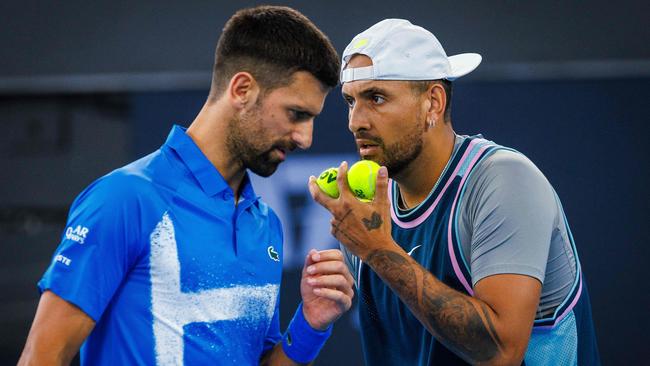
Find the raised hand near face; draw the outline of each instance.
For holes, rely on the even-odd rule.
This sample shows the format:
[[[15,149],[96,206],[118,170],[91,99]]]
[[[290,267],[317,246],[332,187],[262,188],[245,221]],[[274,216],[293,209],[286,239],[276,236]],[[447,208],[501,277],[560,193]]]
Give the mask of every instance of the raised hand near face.
[[[321,191],[316,183],[316,178],[312,176],[309,181],[309,189],[313,199],[329,211],[333,217],[331,221],[331,234],[349,250],[363,260],[368,254],[377,249],[392,247],[396,245],[391,236],[391,223],[387,190],[388,184],[388,175],[385,167],[380,168],[377,175],[376,190],[374,200],[370,202],[362,202],[357,199],[350,190],[347,183],[347,175],[348,169],[347,162],[342,162],[338,170],[337,183],[340,194],[338,198],[331,198]]]

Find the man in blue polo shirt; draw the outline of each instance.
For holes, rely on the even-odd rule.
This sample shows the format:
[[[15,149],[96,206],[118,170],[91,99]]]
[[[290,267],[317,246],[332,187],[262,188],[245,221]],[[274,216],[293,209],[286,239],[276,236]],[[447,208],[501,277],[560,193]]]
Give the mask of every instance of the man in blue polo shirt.
[[[264,177],[272,174],[291,149],[310,147],[314,117],[320,113],[327,91],[337,84],[339,59],[329,40],[303,15],[286,7],[259,7],[240,11],[229,20],[218,43],[210,97],[188,130],[175,125],[162,148],[95,181],[77,197],[70,210],[67,227],[50,265],[38,285],[42,295],[20,364],[68,364],[81,346],[81,363],[94,365],[165,364],[270,365],[308,363],[313,360],[331,332],[331,324],[352,305],[352,279],[338,250],[311,251],[305,261],[301,289],[302,301],[285,335],[280,334],[278,313],[283,251],[282,227],[275,213],[255,194],[246,169]]]

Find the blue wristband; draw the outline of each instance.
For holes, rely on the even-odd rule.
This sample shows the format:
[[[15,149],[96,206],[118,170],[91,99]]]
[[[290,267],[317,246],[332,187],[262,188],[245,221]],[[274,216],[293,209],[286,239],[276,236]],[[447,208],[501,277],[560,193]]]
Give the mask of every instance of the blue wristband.
[[[332,324],[326,330],[322,331],[317,330],[311,327],[304,317],[303,310],[303,304],[300,303],[293,318],[288,327],[282,339],[282,346],[285,354],[294,361],[300,363],[308,363],[314,360],[331,334],[332,330]]]

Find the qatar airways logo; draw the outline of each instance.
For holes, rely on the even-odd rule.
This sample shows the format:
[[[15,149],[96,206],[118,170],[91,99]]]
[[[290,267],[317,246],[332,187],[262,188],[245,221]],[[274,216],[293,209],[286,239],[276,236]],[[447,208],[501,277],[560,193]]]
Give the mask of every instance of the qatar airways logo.
[[[76,228],[70,227],[68,227],[65,233],[65,235],[66,239],[74,241],[80,244],[83,244],[89,231],[89,229],[80,225],[79,224]]]

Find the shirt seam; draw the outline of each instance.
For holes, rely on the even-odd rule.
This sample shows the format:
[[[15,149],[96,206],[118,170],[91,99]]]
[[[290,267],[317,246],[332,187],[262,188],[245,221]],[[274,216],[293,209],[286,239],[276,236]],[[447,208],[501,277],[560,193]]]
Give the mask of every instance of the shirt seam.
[[[489,266],[484,268],[479,271],[472,271],[472,286],[475,286],[478,281],[490,276],[500,274],[515,274],[531,276],[543,283],[544,281],[544,273],[537,268],[536,267],[524,264],[510,263],[502,263]]]

